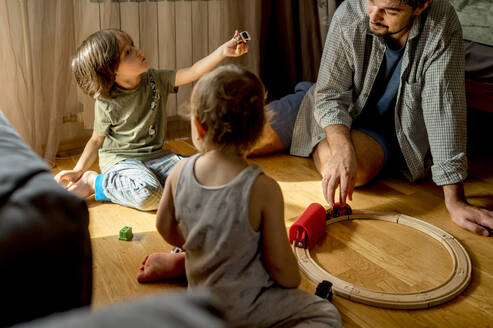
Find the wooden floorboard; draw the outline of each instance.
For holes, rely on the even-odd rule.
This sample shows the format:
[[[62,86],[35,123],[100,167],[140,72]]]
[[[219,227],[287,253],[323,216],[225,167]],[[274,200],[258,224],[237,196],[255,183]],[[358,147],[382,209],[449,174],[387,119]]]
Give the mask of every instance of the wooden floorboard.
[[[441,189],[435,186],[429,177],[413,185],[397,178],[381,178],[367,186],[356,190],[351,205],[354,209],[366,209],[399,212],[428,222],[450,233],[460,241],[470,255],[473,267],[471,284],[459,297],[442,305],[428,309],[407,311],[383,309],[357,303],[335,296],[334,303],[341,313],[344,325],[350,327],[493,327],[493,238],[477,236],[456,226],[450,219],[443,202]],[[312,257],[333,274],[348,281],[377,290],[407,292],[429,288],[446,279],[451,269],[451,260],[446,250],[436,241],[417,230],[385,222],[359,220],[353,222],[339,223],[329,226],[325,240],[312,253]],[[169,281],[147,284],[139,284],[135,277],[141,262],[148,253],[162,251],[170,251],[171,247],[162,240],[155,230],[155,213],[147,213],[112,204],[102,204],[89,199],[90,219],[90,228],[94,257],[94,281],[93,306],[98,308],[144,294],[177,289],[186,287],[186,281]],[[251,159],[279,182],[285,201],[285,220],[287,229],[311,202],[324,203],[321,191],[321,180],[310,159],[292,157],[284,153]],[[479,152],[470,158],[470,177],[465,186],[466,194],[475,205],[493,208],[493,152]],[[185,139],[167,144],[170,149],[189,155],[195,151]],[[118,240],[118,232],[124,226],[132,226],[135,237],[129,242]],[[70,168],[75,163],[74,159],[58,159],[54,173],[63,168]],[[304,276],[300,288],[313,293],[316,286]]]

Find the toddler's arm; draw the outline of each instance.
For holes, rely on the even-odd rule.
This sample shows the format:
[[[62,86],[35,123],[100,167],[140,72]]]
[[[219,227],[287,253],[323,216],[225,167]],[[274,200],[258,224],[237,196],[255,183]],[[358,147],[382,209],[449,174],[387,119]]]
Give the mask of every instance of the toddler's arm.
[[[74,183],[78,181],[82,175],[94,162],[96,160],[98,151],[101,147],[104,141],[105,137],[97,135],[94,131],[92,135],[87,143],[82,154],[74,168],[71,170],[64,170],[60,172],[55,176],[55,180],[60,183],[61,181],[66,180],[70,183]]]
[[[174,197],[176,186],[181,168],[186,160],[181,160],[172,170],[166,180],[164,189],[157,213],[156,228],[163,238],[170,244],[182,248],[185,241],[180,227],[175,218]]]
[[[247,52],[248,52],[248,46],[244,43],[238,45],[236,40],[233,38],[220,46],[213,52],[197,62],[190,67],[180,69],[176,72],[175,87],[190,83],[198,79],[203,75],[211,70],[221,61],[226,57],[235,57],[240,56]]]
[[[276,181],[265,175],[260,175],[254,185],[253,191],[256,199],[262,202],[262,223],[261,223],[263,247],[265,263],[269,273],[276,282],[282,286],[288,288],[294,288],[298,286],[301,279],[297,262],[292,251],[288,240],[284,218],[284,204],[281,190]]]

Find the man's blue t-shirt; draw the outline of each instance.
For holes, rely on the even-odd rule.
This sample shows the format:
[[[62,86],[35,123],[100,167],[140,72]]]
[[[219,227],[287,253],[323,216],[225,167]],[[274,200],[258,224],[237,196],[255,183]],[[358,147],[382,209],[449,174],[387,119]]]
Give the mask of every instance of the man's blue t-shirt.
[[[386,47],[385,56],[383,60],[378,74],[369,97],[362,112],[362,116],[357,119],[366,119],[359,123],[365,126],[377,128],[383,127],[387,130],[394,126],[394,122],[393,117],[398,89],[399,88],[402,57],[405,47],[394,50],[386,42]],[[376,126],[372,124],[366,124],[371,122],[376,124]],[[391,126],[388,125],[390,122]]]
[[[361,114],[354,122],[353,128],[365,131],[379,139],[373,132],[383,135],[387,139],[386,142],[390,148],[395,149],[398,145],[395,130],[394,116],[397,92],[399,88],[402,57],[404,52],[405,46],[399,49],[392,49],[386,41],[386,48],[385,55],[374,83],[369,97]],[[384,149],[386,154],[392,149]],[[377,140],[381,144],[381,140]]]
[[[402,60],[402,55],[404,51],[404,47],[396,50],[392,50],[387,43],[386,47],[385,56],[376,82],[373,87],[370,97],[373,96],[373,99],[370,98],[370,102],[364,107],[373,105],[372,101],[376,101],[375,109],[376,109],[378,116],[384,116],[390,110],[392,113],[395,109],[396,97],[400,81],[400,75]]]

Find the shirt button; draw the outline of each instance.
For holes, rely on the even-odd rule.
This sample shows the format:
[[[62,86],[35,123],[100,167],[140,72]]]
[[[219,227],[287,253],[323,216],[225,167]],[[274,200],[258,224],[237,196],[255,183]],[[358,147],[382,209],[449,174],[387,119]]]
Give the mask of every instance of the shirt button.
[[[376,70],[378,69],[374,68],[373,71],[375,73],[378,71]]]
[[[367,93],[363,94],[364,97],[366,98],[370,95]]]

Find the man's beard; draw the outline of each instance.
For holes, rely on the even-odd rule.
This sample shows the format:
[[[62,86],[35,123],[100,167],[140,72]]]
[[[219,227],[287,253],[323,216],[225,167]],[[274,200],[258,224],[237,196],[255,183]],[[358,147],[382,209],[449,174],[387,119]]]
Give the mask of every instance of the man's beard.
[[[405,29],[412,24],[413,20],[414,19],[410,19],[409,23],[404,26],[398,30],[396,31],[388,31],[388,30],[385,32],[377,32],[374,30],[373,29],[371,25],[371,22],[367,23],[369,24],[369,28],[371,33],[377,36],[381,36],[383,37],[399,33]],[[381,24],[375,23],[375,25],[376,25],[388,28],[389,27]]]
[[[371,33],[377,36],[385,36],[389,34],[388,27],[380,24],[375,24],[383,27],[387,27],[387,31],[385,32],[378,32],[374,30],[371,24],[371,22],[369,22],[369,28]]]

